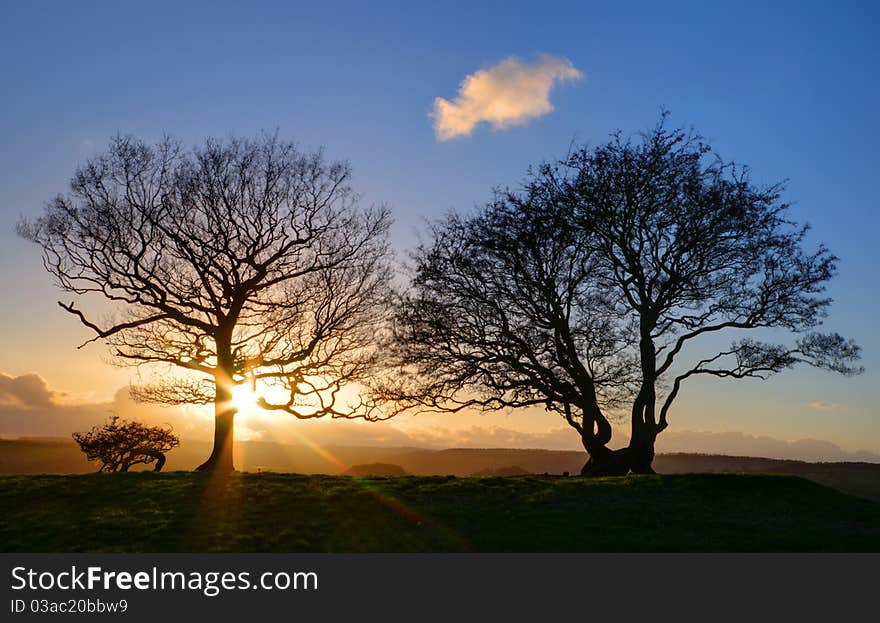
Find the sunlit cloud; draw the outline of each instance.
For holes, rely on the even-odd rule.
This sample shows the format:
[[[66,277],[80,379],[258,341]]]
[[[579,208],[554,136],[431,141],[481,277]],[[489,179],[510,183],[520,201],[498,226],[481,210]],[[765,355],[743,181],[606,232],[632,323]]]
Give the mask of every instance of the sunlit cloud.
[[[579,435],[566,425],[550,425],[543,431],[526,431],[495,425],[425,425],[416,417],[377,422],[320,419],[303,420],[258,409],[242,410],[236,418],[236,440],[251,443],[254,456],[247,459],[252,466],[281,464],[285,461],[299,462],[304,446],[324,458],[327,468],[342,471],[349,466],[336,456],[338,448],[422,448],[438,450],[449,448],[523,448],[582,451]],[[75,395],[68,395],[52,387],[40,375],[32,373],[15,376],[0,372],[0,437],[33,436],[70,437],[70,432],[88,430],[113,414],[155,425],[171,425],[184,441],[182,449],[174,454],[174,469],[189,468],[204,460],[199,453],[210,449],[193,442],[208,444],[213,436],[212,406],[163,407],[135,402],[129,395],[128,387],[119,388],[110,401],[75,401]],[[657,439],[658,453],[681,452],[763,457],[817,461],[880,461],[876,448],[857,452],[843,449],[829,440],[809,439],[785,440],[739,432],[714,432],[670,429]],[[289,448],[289,460],[262,456],[273,443]],[[846,405],[815,401],[808,406],[823,412],[846,409]],[[624,447],[629,441],[625,428],[615,428],[613,447]]]
[[[817,401],[807,403],[807,405],[817,410],[825,411],[836,410],[840,409],[840,405],[832,403]]]
[[[101,424],[112,415],[143,421],[150,424],[171,424],[179,434],[209,438],[213,427],[213,418],[208,408],[192,406],[169,408],[137,403],[130,397],[128,388],[119,388],[110,401],[77,400],[77,396],[54,390],[40,374],[30,373],[14,376],[0,372],[0,436],[48,436],[69,437],[72,432],[87,430],[93,426]]]
[[[880,455],[875,447],[868,450],[848,450],[828,440],[809,438],[790,440],[783,440],[764,435],[754,435],[736,431],[720,432],[681,430],[669,430],[657,438],[657,453],[699,453],[732,456],[744,456],[807,461],[859,461],[880,462]]]
[[[49,388],[45,380],[40,376],[34,373],[29,373],[16,377],[0,372],[0,405],[17,407],[23,409],[45,408],[52,405],[54,401],[54,393]]]
[[[480,122],[485,122],[495,129],[504,129],[525,124],[533,119],[547,114],[553,110],[549,97],[552,89],[557,83],[581,79],[583,75],[568,59],[541,54],[535,63],[525,64],[512,56],[493,66],[466,76],[462,82],[457,95],[452,101],[439,97],[435,99],[432,113],[435,135],[438,141],[445,141],[459,137],[469,136]]]
[[[408,445],[429,448],[534,448],[557,450],[577,450],[581,448],[580,437],[569,427],[554,427],[542,433],[520,431],[497,426],[472,426],[456,429],[451,429],[437,426],[422,429],[410,427],[406,430],[409,440]]]

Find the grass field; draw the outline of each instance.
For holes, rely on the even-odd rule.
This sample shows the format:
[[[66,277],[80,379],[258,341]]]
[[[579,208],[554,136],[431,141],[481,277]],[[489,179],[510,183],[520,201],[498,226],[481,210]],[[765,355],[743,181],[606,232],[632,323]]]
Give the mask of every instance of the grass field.
[[[0,476],[0,551],[120,551],[143,552],[198,551],[308,551],[313,552],[416,551],[880,551],[880,503],[853,497],[793,476],[698,474],[597,479],[520,477],[505,478],[404,477],[398,478],[363,478],[242,472],[220,477],[188,472],[157,473]]]

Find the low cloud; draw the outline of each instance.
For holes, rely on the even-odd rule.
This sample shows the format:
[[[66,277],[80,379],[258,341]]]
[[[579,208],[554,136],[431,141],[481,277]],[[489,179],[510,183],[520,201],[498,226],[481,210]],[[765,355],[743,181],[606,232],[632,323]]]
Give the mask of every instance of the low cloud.
[[[87,430],[106,421],[110,416],[115,415],[156,424],[171,424],[176,431],[184,435],[209,436],[211,429],[211,417],[190,408],[165,408],[137,403],[131,399],[127,387],[118,390],[111,401],[102,402],[74,401],[70,396],[52,389],[40,375],[33,373],[24,374],[16,377],[0,372],[0,435],[9,437],[22,436],[69,437],[72,432]]]
[[[53,395],[44,379],[37,374],[31,373],[15,377],[0,372],[0,406],[19,408],[27,410],[53,406]]]
[[[407,434],[412,446],[440,449],[453,448],[527,448],[557,450],[582,450],[579,435],[568,426],[553,428],[541,433],[519,431],[496,426],[473,426],[457,430],[435,427],[424,429],[408,429]]]
[[[41,375],[31,373],[18,376],[11,376],[0,371],[0,407],[8,407],[27,410],[36,409],[43,409],[54,405],[54,393],[49,390],[49,386]]]
[[[819,461],[859,461],[880,462],[880,455],[870,451],[848,451],[829,441],[814,439],[803,439],[788,441],[767,436],[747,434],[740,432],[676,431],[670,430],[657,437],[657,453],[698,453],[737,456],[743,456],[798,460],[814,462]]]
[[[567,426],[554,425],[541,432],[526,432],[500,426],[482,425],[449,427],[416,425],[416,419],[373,422],[322,419],[302,421],[283,414],[256,411],[236,416],[237,439],[318,447],[347,446],[387,448],[418,447],[433,449],[460,448],[523,448],[582,451],[579,435]],[[115,414],[153,424],[170,424],[185,441],[209,443],[212,436],[213,418],[209,407],[163,407],[133,402],[126,387],[119,389],[112,400],[104,402],[72,402],[69,396],[52,389],[42,377],[32,373],[15,377],[0,372],[0,436],[69,437],[72,432],[86,430]],[[718,454],[820,461],[862,460],[880,462],[880,455],[870,451],[856,452],[848,451],[829,441],[813,439],[789,441],[737,432],[708,432],[669,430],[658,438],[657,451]],[[615,428],[613,447],[625,446],[629,440],[625,430]]]
[[[840,409],[840,405],[832,403],[816,401],[817,402],[813,402],[807,403],[807,405],[817,410],[825,411],[836,410]]]
[[[459,137],[469,136],[480,122],[485,122],[495,129],[503,129],[526,124],[531,120],[549,113],[554,109],[549,99],[551,90],[557,83],[580,79],[583,74],[566,58],[540,55],[535,63],[525,64],[512,56],[491,67],[476,72],[465,77],[461,84],[457,96],[451,101],[438,96],[435,100],[432,115],[437,141],[445,141]]]

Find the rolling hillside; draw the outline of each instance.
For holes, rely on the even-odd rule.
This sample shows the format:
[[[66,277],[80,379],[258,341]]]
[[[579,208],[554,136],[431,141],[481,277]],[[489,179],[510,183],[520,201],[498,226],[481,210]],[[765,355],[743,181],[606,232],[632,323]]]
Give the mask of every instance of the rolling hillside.
[[[235,473],[224,476],[190,472],[113,474],[0,476],[0,550],[65,552],[96,551],[301,551],[306,552],[529,551],[880,551],[880,503],[852,497],[797,477],[719,474],[648,476],[596,479],[528,477],[499,478],[407,477],[368,478],[312,475]]]
[[[578,473],[585,459],[583,452],[530,449],[461,449],[433,450],[413,448],[353,447],[346,446],[321,448],[254,441],[236,443],[236,465],[242,471],[266,471],[311,474],[342,474],[354,466],[380,463],[398,466],[404,473],[416,475],[453,475],[457,476]],[[798,475],[850,494],[880,500],[880,464],[859,462],[819,463],[761,458],[678,453],[657,455],[654,465],[656,472],[664,474],[726,472]],[[0,440],[0,473],[87,473],[95,470],[71,440],[62,438],[26,438],[15,440]],[[169,455],[166,471],[189,470],[201,463],[211,450],[207,443],[186,441]]]

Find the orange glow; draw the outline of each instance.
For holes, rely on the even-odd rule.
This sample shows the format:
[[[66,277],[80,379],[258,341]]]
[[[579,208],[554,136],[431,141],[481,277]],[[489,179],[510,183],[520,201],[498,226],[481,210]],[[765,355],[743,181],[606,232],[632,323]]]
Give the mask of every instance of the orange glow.
[[[257,404],[258,396],[252,389],[250,384],[243,384],[234,387],[233,392],[232,403],[239,414],[245,414],[254,412],[259,409]]]

